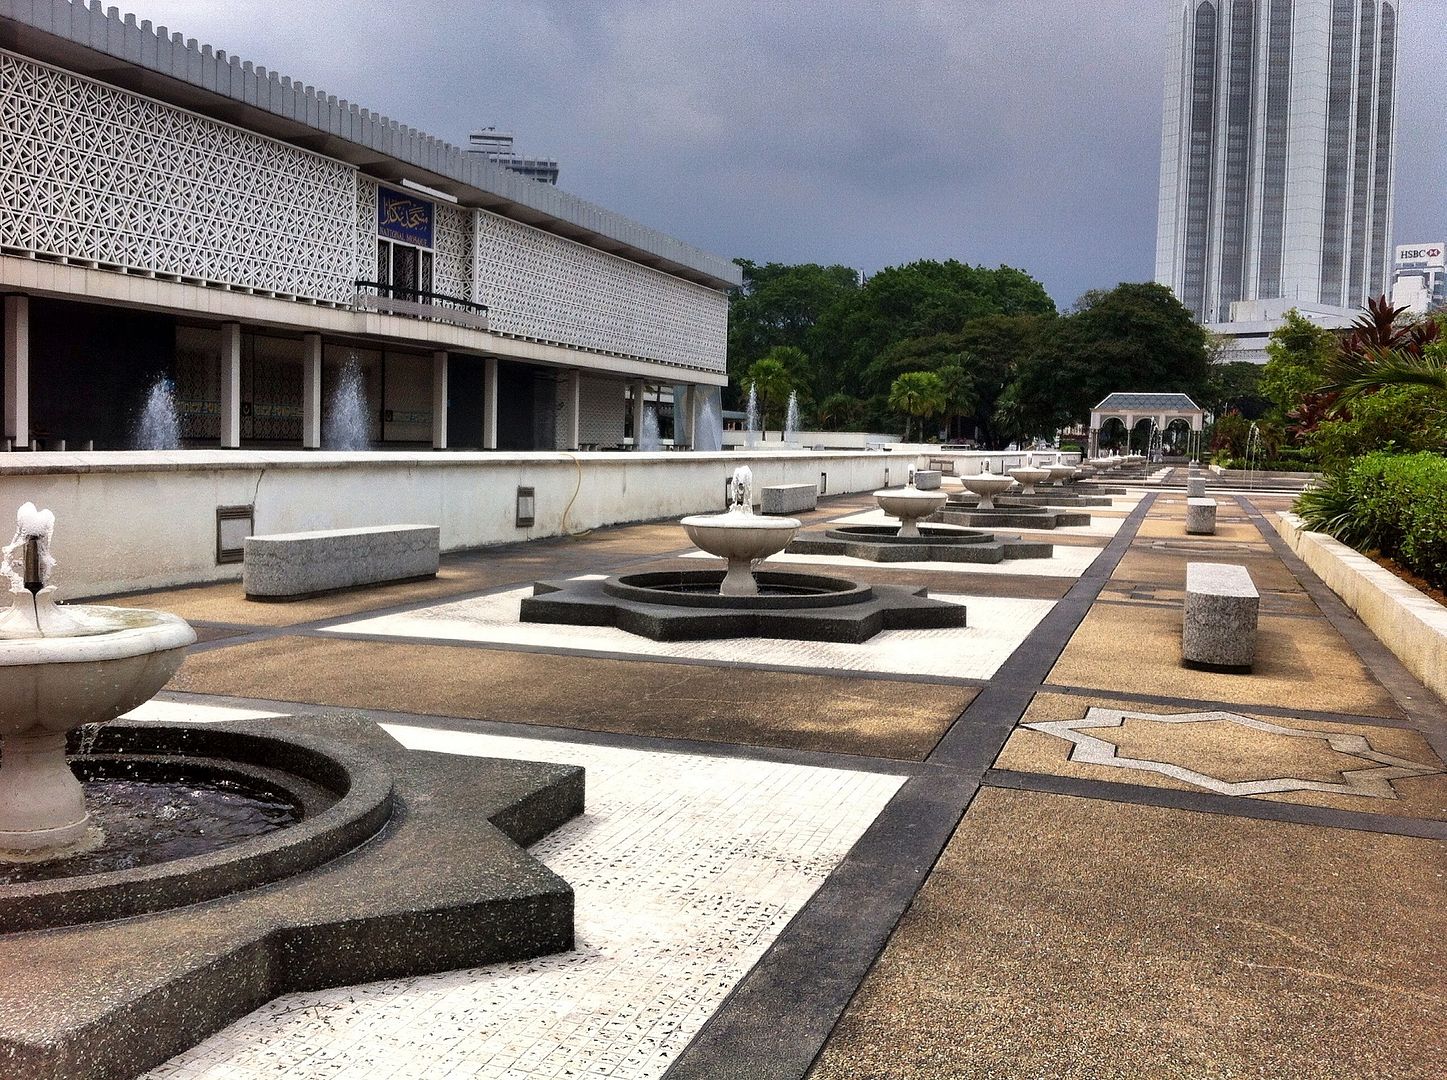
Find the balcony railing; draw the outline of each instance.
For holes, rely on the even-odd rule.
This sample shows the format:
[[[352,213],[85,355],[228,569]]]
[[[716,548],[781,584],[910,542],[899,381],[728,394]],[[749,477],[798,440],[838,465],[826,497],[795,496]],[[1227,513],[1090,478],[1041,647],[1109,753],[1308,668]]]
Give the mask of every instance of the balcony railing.
[[[467,300],[427,291],[358,280],[355,284],[357,291],[354,303],[357,309],[410,317],[463,326],[481,330],[488,330],[488,307]]]

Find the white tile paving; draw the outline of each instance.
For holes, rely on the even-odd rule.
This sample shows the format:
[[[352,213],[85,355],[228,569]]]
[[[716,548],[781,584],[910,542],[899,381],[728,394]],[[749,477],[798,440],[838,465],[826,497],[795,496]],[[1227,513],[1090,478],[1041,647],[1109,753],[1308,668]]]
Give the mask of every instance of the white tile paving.
[[[151,1073],[150,1080],[374,1080],[379,1077],[476,1078],[658,1078],[888,802],[903,781],[901,777],[754,761],[672,754],[397,726],[386,727],[408,748],[581,764],[587,769],[588,813],[533,847],[532,851],[576,888],[577,951],[539,960],[287,997],[271,1003]]]
[[[172,723],[213,723],[227,721],[241,721],[273,718],[284,714],[237,707],[213,705],[172,700],[153,699],[122,716],[122,720],[149,721]]]
[[[990,678],[1052,608],[1054,601],[1044,600],[932,594],[935,598],[967,605],[969,626],[962,629],[885,630],[863,644],[799,641],[765,638],[742,638],[689,642],[658,642],[614,628],[520,623],[519,602],[532,591],[530,586],[491,595],[446,603],[406,613],[365,618],[330,627],[329,631],[515,645],[569,652],[612,653],[641,658],[660,657],[767,664],[775,666],[964,678]]]

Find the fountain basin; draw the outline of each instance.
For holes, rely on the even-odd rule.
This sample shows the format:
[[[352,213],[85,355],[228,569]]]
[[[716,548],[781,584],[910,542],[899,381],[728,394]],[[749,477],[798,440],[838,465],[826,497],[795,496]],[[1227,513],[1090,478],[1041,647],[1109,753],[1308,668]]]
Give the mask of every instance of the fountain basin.
[[[917,522],[939,510],[948,499],[948,494],[940,490],[923,490],[912,487],[874,491],[874,497],[881,510],[887,515],[899,519],[898,536],[916,539],[920,534]]]
[[[751,637],[862,643],[884,629],[924,629],[964,627],[967,613],[962,605],[929,598],[927,588],[862,584],[823,575],[773,571],[757,571],[758,593],[732,596],[718,591],[726,572],[718,570],[686,570],[633,574],[609,579],[535,583],[533,596],[521,600],[520,617],[523,622],[613,627],[657,641],[683,641]]]
[[[952,524],[919,525],[919,537],[907,537],[891,526],[850,525],[833,527],[822,532],[800,534],[787,548],[788,553],[848,557],[883,563],[914,562],[937,562],[994,564],[1007,559],[1052,557],[1053,548],[1050,544],[1024,541],[1011,537],[998,537],[993,533],[960,528]]]
[[[106,723],[152,698],[175,673],[196,636],[186,621],[162,612],[92,606],[54,608],[82,625],[80,636],[11,638],[0,641],[0,733],[4,756],[0,787],[0,859],[33,859],[61,853],[91,842],[83,790],[66,761],[66,733],[83,725]]]
[[[1008,476],[996,476],[989,473],[980,475],[963,477],[961,482],[965,489],[979,497],[979,506],[984,509],[993,508],[995,496],[1004,494],[1015,486],[1015,480]]]
[[[1067,482],[1075,477],[1076,471],[1075,466],[1062,464],[1046,466],[1052,482],[1062,486]]]
[[[1020,484],[1025,494],[1035,494],[1035,485],[1045,482],[1051,477],[1048,469],[1033,467],[1022,467],[1009,470],[1008,475]]]
[[[1068,510],[1041,505],[1016,504],[1020,496],[1010,498],[1011,505],[1000,505],[990,509],[960,505],[946,506],[939,514],[940,521],[946,524],[978,529],[1000,528],[1007,529],[1051,530],[1062,527],[1087,526],[1091,523],[1090,514],[1082,511]]]
[[[727,560],[728,567],[720,582],[720,592],[726,596],[749,596],[757,594],[758,588],[751,572],[752,563],[782,551],[801,527],[801,522],[792,518],[757,516],[750,512],[735,510],[723,514],[686,516],[680,523],[693,543],[705,552]]]
[[[184,727],[154,724],[120,724],[101,729],[90,752],[76,754],[75,769],[94,783],[110,779],[145,782],[238,782],[247,788],[272,791],[299,809],[301,821],[206,853],[96,872],[78,872],[39,881],[0,885],[0,925],[9,930],[50,928],[141,915],[224,896],[298,874],[340,856],[375,835],[393,813],[391,779],[367,757],[314,739],[276,737],[209,726]],[[57,870],[76,863],[83,870],[87,856],[54,859]],[[72,738],[71,750],[81,750]]]

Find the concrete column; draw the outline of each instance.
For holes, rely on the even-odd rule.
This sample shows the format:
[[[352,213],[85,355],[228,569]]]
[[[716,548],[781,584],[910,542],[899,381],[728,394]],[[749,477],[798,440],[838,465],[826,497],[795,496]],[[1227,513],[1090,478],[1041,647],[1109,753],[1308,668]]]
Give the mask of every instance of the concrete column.
[[[433,355],[432,431],[432,447],[439,450],[447,448],[448,358],[447,351],[436,351]]]
[[[5,295],[4,300],[3,384],[4,394],[4,435],[13,441],[13,446],[18,449],[30,445],[29,422],[29,316],[28,297],[23,295]]]
[[[646,383],[642,380],[635,380],[630,383],[631,428],[634,448],[638,447],[641,431],[641,427],[646,395]]]
[[[493,450],[498,449],[498,359],[494,357],[484,357],[483,436],[483,448]]]
[[[221,415],[220,420],[220,444],[222,448],[239,448],[241,433],[241,324],[229,322],[222,325],[220,376]]]
[[[304,449],[319,449],[321,445],[322,423],[322,366],[323,348],[321,335],[316,332],[303,335],[303,398],[302,441]]]
[[[559,434],[563,442],[563,449],[578,450],[580,442],[580,394],[581,378],[578,370],[571,370],[566,373],[561,385],[561,391],[563,411],[563,421],[560,427]]]
[[[676,448],[687,446],[693,448],[697,403],[697,395],[693,384],[675,385],[674,420],[674,443]]]

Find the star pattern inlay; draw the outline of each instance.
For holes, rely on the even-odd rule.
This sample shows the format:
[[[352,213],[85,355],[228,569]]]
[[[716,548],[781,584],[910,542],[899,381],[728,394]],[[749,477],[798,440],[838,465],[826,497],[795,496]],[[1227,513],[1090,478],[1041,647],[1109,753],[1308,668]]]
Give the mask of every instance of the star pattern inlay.
[[[1301,791],[1396,799],[1392,780],[1441,773],[1442,769],[1376,751],[1363,735],[1287,727],[1250,717],[1219,711],[1178,714],[1157,714],[1091,707],[1082,719],[1029,723],[1021,726],[1073,742],[1069,762],[1153,772],[1217,793],[1234,796],[1250,796]],[[1093,730],[1120,728],[1128,720],[1185,725],[1213,722],[1225,722],[1276,736],[1318,740],[1337,753],[1363,760],[1363,768],[1341,771],[1342,783],[1283,776],[1266,776],[1258,780],[1231,782],[1177,764],[1119,756],[1119,748],[1108,739],[1089,733]],[[1262,760],[1263,772],[1270,772],[1271,761]]]

